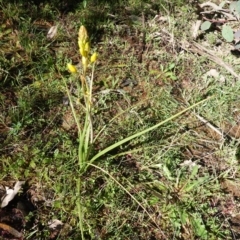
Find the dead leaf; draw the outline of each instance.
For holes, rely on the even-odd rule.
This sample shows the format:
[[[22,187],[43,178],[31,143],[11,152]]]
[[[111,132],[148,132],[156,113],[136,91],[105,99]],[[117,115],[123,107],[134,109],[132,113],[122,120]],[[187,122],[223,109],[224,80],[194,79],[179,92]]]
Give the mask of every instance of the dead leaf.
[[[60,221],[61,220],[55,219],[53,220],[48,222],[48,225],[51,233],[49,239],[57,239],[55,238],[60,237],[62,239],[66,236],[68,235],[71,230],[71,226],[69,224],[65,223],[65,224]]]
[[[202,22],[201,20],[197,20],[197,21],[193,23],[191,30],[192,30],[192,35],[195,40],[198,36],[199,29]]]
[[[192,169],[195,165],[196,167],[196,165],[200,167],[201,166],[197,165],[194,161],[193,163],[192,160],[185,160],[184,162],[179,165],[182,166],[189,167],[189,169]]]
[[[219,73],[216,69],[211,69],[203,75],[203,78],[212,77],[219,81],[224,83],[225,81],[225,80],[224,76]]]
[[[60,220],[56,219],[53,220],[48,222],[49,228],[49,229],[53,230],[60,227],[61,228],[63,224]]]
[[[1,208],[6,207],[10,201],[14,199],[14,198],[21,188],[21,186],[26,182],[22,181],[17,181],[13,189],[11,189],[7,187],[6,188],[6,193],[2,198]]]
[[[52,26],[49,30],[47,34],[47,38],[50,39],[54,38],[56,36],[58,27],[56,24],[56,26]]]

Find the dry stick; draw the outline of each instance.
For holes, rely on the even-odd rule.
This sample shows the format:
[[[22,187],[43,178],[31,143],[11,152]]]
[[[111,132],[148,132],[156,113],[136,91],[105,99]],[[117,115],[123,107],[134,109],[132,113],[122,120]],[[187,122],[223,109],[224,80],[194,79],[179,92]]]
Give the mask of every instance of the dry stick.
[[[206,17],[203,17],[204,20],[214,23],[223,23],[221,24],[228,22],[229,22],[229,20],[223,19],[210,19]]]
[[[0,228],[8,232],[14,236],[16,238],[20,238],[22,237],[22,233],[18,231],[14,228],[6,224],[2,223],[0,223]]]
[[[221,11],[222,14],[227,16],[226,22],[232,21],[236,21],[237,20],[236,17],[232,16],[231,14],[227,14],[227,13]],[[204,14],[209,14],[217,12],[221,12],[219,11],[205,11],[203,12],[199,12],[203,15]],[[206,20],[209,21],[213,21],[211,20]]]
[[[230,73],[239,80],[240,80],[240,76],[236,73],[230,65],[226,63],[220,58],[214,55],[215,53],[201,45],[195,42],[190,43],[186,41],[182,44],[182,47],[184,50],[193,52],[203,56],[205,56],[209,59],[222,67],[223,67]],[[189,48],[184,46],[190,46]]]
[[[204,3],[203,3],[199,5],[201,7],[199,8],[210,7],[208,6],[212,7],[215,11],[221,10],[225,10],[221,8],[223,7],[220,7],[214,3],[210,2],[206,2]]]
[[[227,9],[222,9],[224,8],[220,7],[217,5],[211,2],[205,2],[207,3],[200,4],[199,7],[203,9],[205,7],[209,7],[209,6],[213,8],[213,10],[211,11],[201,12],[201,14],[211,13],[218,12],[226,16],[227,18],[228,16],[228,20],[236,20],[236,16],[235,18],[232,14],[228,13],[231,12]]]
[[[230,140],[228,139],[233,139],[232,136],[230,136],[228,132],[225,131],[225,129],[223,129],[218,126],[216,126],[213,122],[213,124],[208,120],[202,116],[198,114],[193,111],[190,112],[195,116],[203,123],[208,127],[214,131],[219,135],[220,135],[221,139],[222,140],[226,139]],[[185,103],[188,107],[189,105],[189,103],[188,102],[184,100],[184,105]]]
[[[226,141],[232,140],[236,140],[236,137],[233,136],[229,133],[230,132],[223,127],[222,128],[218,126],[215,125],[215,126],[209,121],[205,118],[199,115],[194,112],[192,112],[199,120],[205,124],[219,135],[221,136],[221,140],[228,140]]]
[[[201,20],[197,20],[193,26],[192,27],[192,35],[195,40],[198,36],[198,31],[202,23],[202,21]]]
[[[226,133],[225,132],[225,131],[219,127],[215,125],[215,126],[208,120],[202,116],[198,115],[200,114],[195,113],[195,111],[191,111],[191,113],[195,116],[203,123],[208,127],[214,131],[219,135],[220,135],[222,141],[223,139],[224,141],[224,137],[231,137]],[[184,104],[186,104],[187,106],[191,105],[184,99],[183,98]]]
[[[219,135],[220,135],[223,140],[224,138],[224,134],[217,128],[213,125],[207,120],[201,116],[195,113],[194,114],[195,116],[208,127],[214,131]]]

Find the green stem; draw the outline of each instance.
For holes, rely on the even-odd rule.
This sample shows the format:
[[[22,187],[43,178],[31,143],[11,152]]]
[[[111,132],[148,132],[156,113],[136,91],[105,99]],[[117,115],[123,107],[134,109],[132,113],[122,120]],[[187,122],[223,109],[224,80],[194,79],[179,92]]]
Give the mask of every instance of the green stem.
[[[78,178],[77,183],[78,194],[77,203],[76,202],[78,211],[79,223],[80,227],[81,235],[82,240],[86,239],[84,237],[83,219],[83,213],[81,201],[81,195],[80,197],[81,189],[81,182],[80,178]]]
[[[69,101],[71,109],[72,112],[74,117],[74,121],[76,122],[78,130],[79,137],[81,138],[81,128],[79,120],[78,120],[76,112],[74,108],[72,99],[71,95],[67,86],[67,84],[64,78],[64,82],[66,89]]]

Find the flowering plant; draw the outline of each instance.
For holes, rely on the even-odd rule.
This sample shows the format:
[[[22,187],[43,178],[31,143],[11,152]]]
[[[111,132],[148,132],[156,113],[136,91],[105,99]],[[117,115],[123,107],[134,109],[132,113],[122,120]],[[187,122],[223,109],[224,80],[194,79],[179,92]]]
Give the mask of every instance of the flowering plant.
[[[90,50],[91,52],[89,37],[86,28],[82,25],[79,30],[78,41],[79,51],[81,58],[82,69],[78,70],[76,66],[75,66],[70,63],[66,64],[68,69],[71,74],[77,74],[80,79],[80,84],[78,84],[78,95],[84,98],[84,103],[85,117],[83,126],[81,126],[80,121],[69,90],[65,81],[66,89],[74,119],[76,123],[78,132],[78,139],[79,143],[78,152],[79,174],[76,178],[77,178],[77,194],[79,198],[76,203],[78,213],[80,230],[82,239],[84,240],[83,215],[83,210],[80,195],[81,197],[81,175],[86,172],[87,168],[91,166],[101,170],[108,175],[135,201],[144,209],[140,202],[133,196],[119,183],[109,174],[104,170],[93,163],[105,154],[129,141],[157,128],[181,115],[187,111],[191,109],[211,98],[205,99],[188,107],[184,109],[178,113],[155,125],[125,138],[101,150],[94,156],[91,151],[93,142],[98,138],[103,131],[104,127],[102,129],[96,136],[93,140],[92,112],[92,89],[94,77],[95,65],[98,55],[95,51],[90,57]],[[91,77],[87,76],[88,69],[91,64],[92,68]],[[150,219],[152,217],[149,215]]]

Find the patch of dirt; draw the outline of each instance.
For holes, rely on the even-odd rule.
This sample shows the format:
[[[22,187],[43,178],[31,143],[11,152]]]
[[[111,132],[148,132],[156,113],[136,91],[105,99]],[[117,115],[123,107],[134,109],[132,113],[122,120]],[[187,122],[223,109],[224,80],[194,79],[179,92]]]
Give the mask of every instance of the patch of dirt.
[[[31,239],[34,239],[39,238],[39,232],[44,230],[49,232],[49,239],[53,240],[58,238],[59,236],[63,237],[67,235],[71,232],[71,228],[69,224],[62,222],[56,219],[51,220],[50,218],[48,221],[48,225],[43,226],[43,221],[47,221],[46,216],[51,216],[50,212],[52,208],[53,196],[53,192],[51,192],[43,186],[37,181],[31,180],[23,186],[23,188],[6,207],[0,209],[0,236],[6,240],[17,240],[24,239],[24,230],[38,229],[36,238],[34,234]],[[15,181],[7,179],[6,181],[0,181],[0,199],[4,196],[6,191],[5,188],[8,187],[13,188]]]
[[[232,181],[228,179],[225,179],[221,184],[222,187],[224,191],[226,191],[228,193],[232,194],[232,196],[239,198],[240,198],[240,183],[235,181]]]

